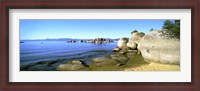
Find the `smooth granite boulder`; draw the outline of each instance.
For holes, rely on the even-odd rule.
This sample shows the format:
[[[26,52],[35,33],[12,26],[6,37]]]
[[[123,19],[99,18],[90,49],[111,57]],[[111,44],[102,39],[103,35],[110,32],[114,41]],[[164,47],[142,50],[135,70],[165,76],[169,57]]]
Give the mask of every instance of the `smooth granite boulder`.
[[[151,31],[149,34],[145,35],[141,41],[139,43],[138,48],[141,52],[141,53],[144,58],[146,62],[154,62],[168,64],[180,64],[180,40],[175,38],[171,38],[164,36],[162,36],[160,31]]]
[[[131,48],[132,49],[137,49],[137,45],[134,41],[133,42],[130,38],[128,44],[127,42],[127,47]]]
[[[127,44],[128,47],[132,49],[137,49],[138,44],[145,34],[142,32],[134,31],[136,32],[134,32],[131,34],[131,38],[129,40]]]
[[[126,47],[127,46],[128,38],[121,38],[118,40],[117,47],[119,48]]]

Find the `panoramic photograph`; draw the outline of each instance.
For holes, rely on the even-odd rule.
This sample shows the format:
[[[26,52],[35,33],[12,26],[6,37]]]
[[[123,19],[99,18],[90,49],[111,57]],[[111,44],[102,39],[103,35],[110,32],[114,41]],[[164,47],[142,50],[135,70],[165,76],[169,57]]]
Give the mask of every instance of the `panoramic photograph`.
[[[180,20],[148,19],[81,19],[59,19],[61,20],[53,19],[21,19],[19,27],[20,33],[20,41],[19,39],[20,47],[20,71],[180,71]]]

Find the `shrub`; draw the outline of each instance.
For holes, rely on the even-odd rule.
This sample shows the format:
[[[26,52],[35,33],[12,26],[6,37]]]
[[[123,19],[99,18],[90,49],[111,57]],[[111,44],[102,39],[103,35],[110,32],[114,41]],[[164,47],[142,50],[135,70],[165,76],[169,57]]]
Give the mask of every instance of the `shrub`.
[[[132,34],[138,32],[136,29],[135,30],[130,33]]]
[[[162,29],[163,27],[163,30],[162,35],[167,36],[172,38],[176,38],[180,39],[180,20],[174,20],[174,22],[170,21],[171,20],[166,20],[164,23]]]

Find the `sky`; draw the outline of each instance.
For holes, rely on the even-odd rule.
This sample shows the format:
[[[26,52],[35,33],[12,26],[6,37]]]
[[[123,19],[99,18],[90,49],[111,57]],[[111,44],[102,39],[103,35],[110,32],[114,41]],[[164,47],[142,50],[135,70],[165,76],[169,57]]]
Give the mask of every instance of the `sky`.
[[[162,29],[163,24],[165,20],[118,20],[120,19],[112,20],[93,20],[95,19],[89,20],[90,19],[82,20],[37,20],[23,19],[21,20],[20,21],[20,40],[27,39],[37,39],[56,38],[70,38],[85,39],[104,38],[113,38],[111,39],[126,37],[131,37],[131,32],[135,30],[135,29],[139,31],[140,32],[148,33],[151,28],[159,30]]]

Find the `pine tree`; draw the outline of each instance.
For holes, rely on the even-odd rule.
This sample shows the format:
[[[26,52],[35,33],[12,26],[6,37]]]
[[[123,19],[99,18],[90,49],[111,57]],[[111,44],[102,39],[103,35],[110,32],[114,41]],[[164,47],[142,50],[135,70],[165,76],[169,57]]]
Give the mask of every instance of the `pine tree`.
[[[173,38],[179,38],[180,40],[180,20],[174,20],[174,24],[172,21],[168,20],[166,20],[163,25],[163,29],[167,32],[162,32],[164,36],[165,35],[166,35]]]

